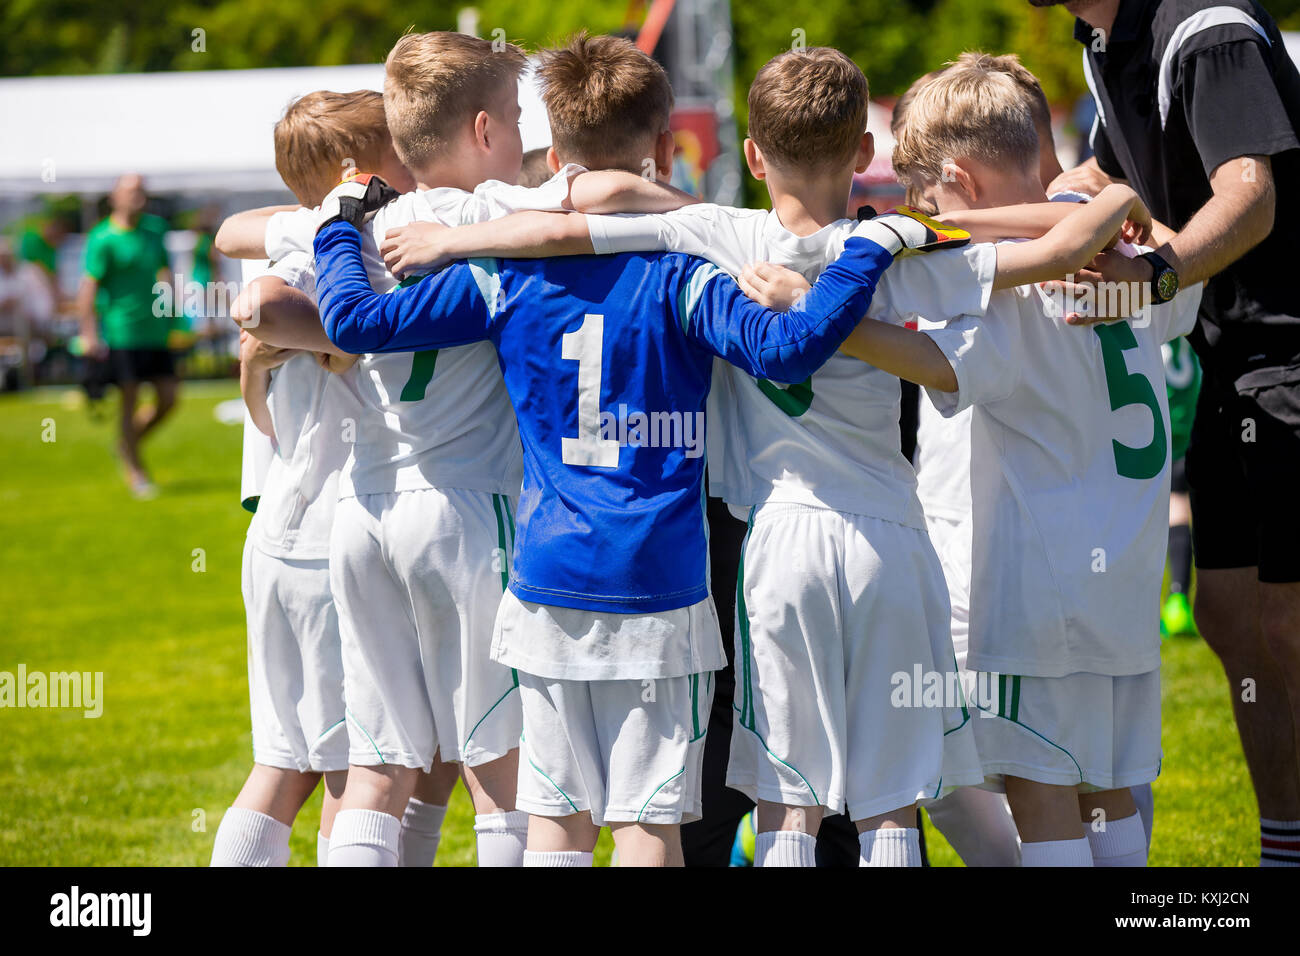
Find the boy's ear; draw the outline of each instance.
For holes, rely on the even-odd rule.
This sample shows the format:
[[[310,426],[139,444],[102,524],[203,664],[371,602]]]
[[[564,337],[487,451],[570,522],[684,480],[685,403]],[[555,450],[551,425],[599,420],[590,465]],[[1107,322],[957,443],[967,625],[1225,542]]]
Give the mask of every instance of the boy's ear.
[[[671,130],[664,130],[658,137],[656,141],[654,159],[658,174],[666,180],[672,176],[674,158],[676,150],[675,136]]]
[[[550,146],[547,150],[546,157],[546,163],[552,174],[559,172],[562,165],[554,147]]]
[[[757,144],[751,139],[747,137],[743,145],[746,162],[753,178],[762,181],[766,175],[764,160]]]
[[[973,203],[979,200],[979,189],[973,177],[968,170],[955,161],[946,161],[942,166],[940,184],[941,188],[955,188],[961,191],[969,202]]]
[[[857,174],[865,173],[875,157],[875,149],[874,134],[865,131],[859,145],[854,169]]]
[[[474,136],[476,144],[482,149],[489,149],[489,132],[488,128],[491,121],[490,115],[485,111],[479,111],[474,118]]]

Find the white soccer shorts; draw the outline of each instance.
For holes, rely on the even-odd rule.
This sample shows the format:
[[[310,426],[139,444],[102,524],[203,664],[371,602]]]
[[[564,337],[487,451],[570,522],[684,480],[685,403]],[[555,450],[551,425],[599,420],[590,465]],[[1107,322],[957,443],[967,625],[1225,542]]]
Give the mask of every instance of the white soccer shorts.
[[[879,519],[802,505],[774,504],[755,508],[745,544],[737,601],[736,712],[727,783],[750,797],[795,806],[823,806],[859,821],[984,780],[971,731],[972,712],[964,703],[949,636],[949,610],[942,571],[925,532]],[[913,683],[941,685],[946,694],[926,697]]]
[[[248,666],[254,761],[263,765],[302,772],[346,771],[348,764],[347,732],[344,723],[344,681],[339,628],[331,591],[328,561],[273,558],[246,541],[243,560],[242,581],[248,632]]]
[[[351,765],[394,764],[428,770],[435,757],[474,766],[499,758],[518,746],[521,720],[515,672],[489,659],[495,614],[507,581],[514,536],[513,504],[507,496],[455,489],[423,489],[340,499],[331,538],[331,577],[340,615]]]
[[[1139,675],[1115,677],[1081,672],[1058,678],[1050,678],[977,673],[972,705],[979,714],[974,720],[976,740],[992,790],[1003,787],[1002,776],[1010,775],[1047,784],[1080,786],[1083,791],[1119,789],[1150,783],[1159,775],[1162,756],[1160,736],[1160,674],[1158,669]]]
[[[950,606],[950,627],[953,649],[959,668],[964,668],[969,644],[969,594],[972,571],[972,522],[927,515],[926,522],[931,542],[939,558],[947,588]]]
[[[516,808],[535,815],[553,817],[589,811],[597,827],[616,823],[681,824],[700,818],[700,779],[705,737],[714,688],[712,672],[671,678],[587,681],[542,678],[519,673],[524,729],[522,738]]]
[[[519,671],[523,722],[516,807],[531,814],[552,817],[588,812],[597,827],[613,823],[680,824],[700,818],[701,767],[714,686],[712,671],[673,677],[591,680],[540,677]],[[508,598],[503,602],[497,628],[546,628],[552,636],[558,630],[574,634],[590,634],[598,618],[616,616],[522,602]],[[668,640],[668,644],[719,644],[717,619],[710,599],[689,609],[635,616],[655,619],[656,630],[690,629],[683,642]]]

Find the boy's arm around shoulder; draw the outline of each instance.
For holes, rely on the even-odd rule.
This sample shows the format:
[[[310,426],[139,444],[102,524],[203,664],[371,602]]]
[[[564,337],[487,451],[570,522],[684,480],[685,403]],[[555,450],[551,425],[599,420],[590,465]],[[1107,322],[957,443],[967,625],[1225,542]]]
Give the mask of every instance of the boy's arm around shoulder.
[[[490,339],[495,316],[499,313],[500,285],[494,260],[483,264],[457,263],[410,286],[394,289],[387,293],[376,293],[370,286],[361,255],[358,229],[344,221],[330,222],[318,232],[315,242],[317,301],[326,334],[335,347],[347,353],[393,352],[457,346]]]
[[[512,258],[537,258],[589,254],[594,252],[586,217],[579,213],[524,211],[493,220],[450,228],[429,222],[413,223],[388,231],[380,246],[388,270],[396,277],[421,274],[439,268],[452,260],[479,257]]]
[[[573,209],[583,213],[598,214],[629,213],[658,213],[670,211],[699,202],[697,198],[670,185],[633,173],[620,170],[587,171],[575,177],[571,183],[570,198]]]
[[[953,369],[937,346],[926,336],[896,324],[867,317],[858,324],[841,345],[840,351],[898,377],[926,387],[948,392],[956,391],[957,383]],[[804,278],[786,267],[767,263],[761,263],[744,269],[737,283],[747,296],[764,307],[785,312],[805,297],[811,287]],[[930,257],[914,257],[905,261],[911,266]]]
[[[685,332],[702,346],[752,375],[783,383],[797,383],[807,378],[829,359],[868,308],[878,280],[893,261],[892,254],[871,240],[850,236],[840,257],[823,272],[808,293],[787,312],[775,311],[745,297],[737,283],[714,265],[698,260],[682,278],[676,300]]]
[[[294,205],[264,207],[236,213],[224,219],[214,239],[215,249],[229,258],[240,259],[268,259],[266,237],[267,224],[275,213],[294,212],[302,207]]]
[[[1127,220],[1150,223],[1149,214],[1135,192],[1126,185],[1114,184],[1106,188],[1089,204],[1073,204],[1070,212],[1039,239],[999,246],[995,289],[1007,289],[1027,284],[1054,280],[1080,271],[1117,238]]]

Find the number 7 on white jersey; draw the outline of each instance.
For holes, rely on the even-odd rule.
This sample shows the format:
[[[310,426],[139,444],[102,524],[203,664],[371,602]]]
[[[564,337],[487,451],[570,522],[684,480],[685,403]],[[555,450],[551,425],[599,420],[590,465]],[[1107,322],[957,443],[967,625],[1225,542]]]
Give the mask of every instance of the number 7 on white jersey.
[[[603,327],[604,315],[587,314],[578,330],[562,335],[562,359],[578,362],[578,438],[562,437],[562,460],[565,465],[616,468],[618,464],[620,447],[617,440],[600,438],[600,402],[602,377]]]

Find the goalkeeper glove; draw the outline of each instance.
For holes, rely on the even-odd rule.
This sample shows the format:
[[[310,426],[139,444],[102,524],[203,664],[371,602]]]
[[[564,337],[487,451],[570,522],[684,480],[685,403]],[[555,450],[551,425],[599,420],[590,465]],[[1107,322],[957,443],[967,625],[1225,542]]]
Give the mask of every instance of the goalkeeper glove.
[[[336,186],[325,198],[321,205],[317,231],[335,221],[346,221],[358,229],[376,211],[400,195],[379,176],[371,174],[358,174]]]
[[[854,229],[852,235],[872,240],[898,257],[942,249],[957,248],[971,242],[970,234],[958,228],[948,226],[911,207],[902,206],[882,215],[874,215],[874,210],[865,207],[858,213],[871,212],[873,217],[859,223]]]

